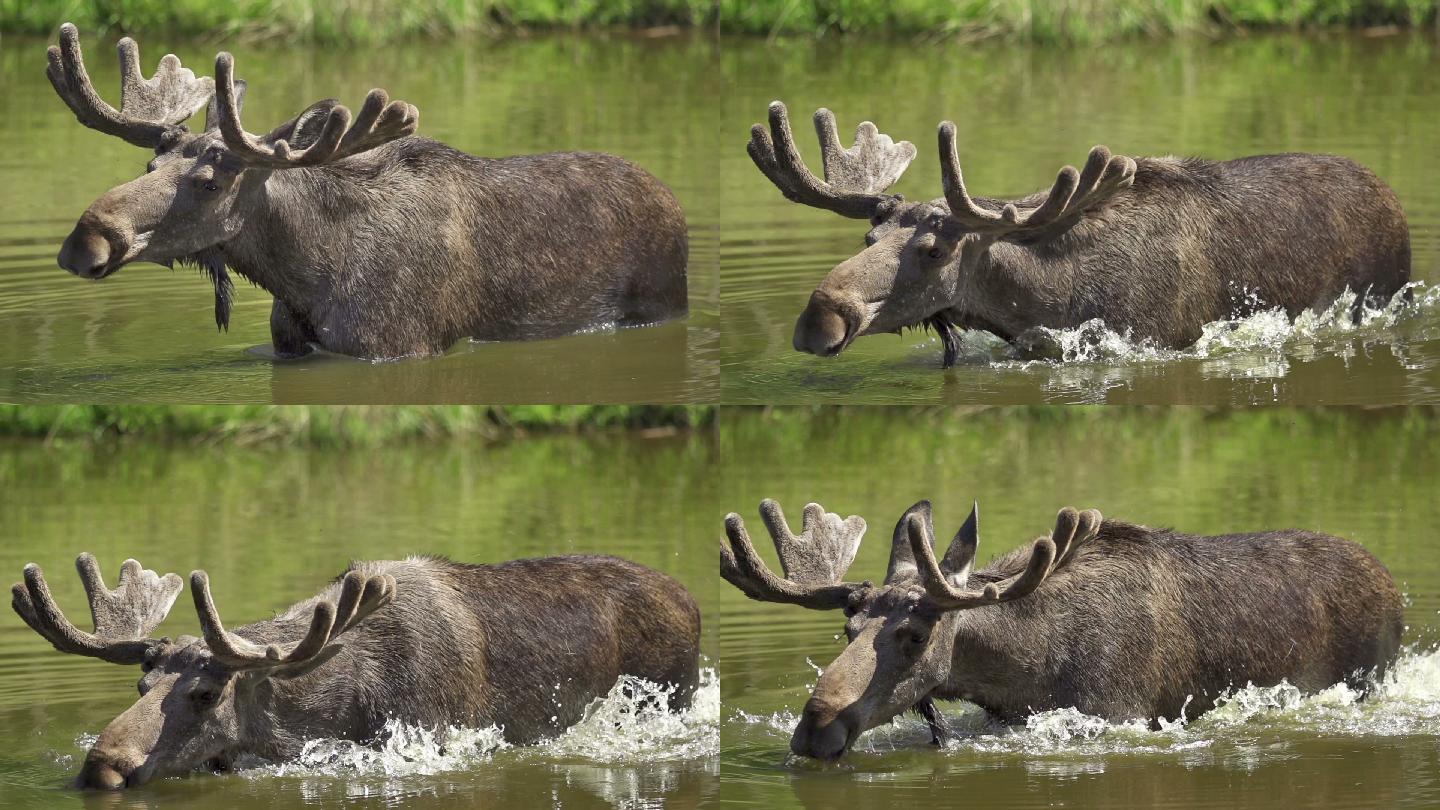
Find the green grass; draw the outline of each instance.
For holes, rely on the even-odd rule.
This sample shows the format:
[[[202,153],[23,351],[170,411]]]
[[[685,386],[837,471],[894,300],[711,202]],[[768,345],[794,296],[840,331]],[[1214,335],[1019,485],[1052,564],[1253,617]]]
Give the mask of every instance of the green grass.
[[[635,27],[673,26],[719,30],[727,33],[823,35],[832,32],[1007,38],[1044,43],[1100,41],[1128,36],[1221,31],[1230,28],[1288,28],[1435,24],[1440,0],[334,0],[242,0],[223,4],[205,0],[0,0],[0,31],[52,34],[62,20],[74,21],[85,33],[167,31],[186,34],[332,42],[375,42],[398,39],[498,32],[514,28]]]
[[[472,407],[442,406],[313,407],[309,406],[26,406],[0,405],[0,438],[47,441],[137,439],[245,444],[275,443],[341,447],[366,446],[417,440],[502,439],[524,433],[610,429],[685,430],[711,425],[715,409],[704,406],[617,405]]]

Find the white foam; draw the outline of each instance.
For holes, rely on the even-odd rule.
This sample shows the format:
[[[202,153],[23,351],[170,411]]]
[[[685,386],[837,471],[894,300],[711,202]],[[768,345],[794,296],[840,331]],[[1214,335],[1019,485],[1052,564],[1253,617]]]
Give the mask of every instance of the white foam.
[[[1130,754],[1147,755],[1196,751],[1262,734],[1302,731],[1311,736],[1440,736],[1440,649],[1420,652],[1409,648],[1367,696],[1341,683],[1309,696],[1287,682],[1267,687],[1248,686],[1230,692],[1218,701],[1217,707],[1199,717],[1161,720],[1153,730],[1148,718],[1117,722],[1065,708],[1033,713],[1020,725],[1003,725],[991,720],[979,707],[963,702],[942,705],[954,737],[945,743],[945,751],[958,755],[990,754],[1061,755]],[[852,750],[877,753],[893,750],[925,748],[931,739],[926,722],[908,714],[859,736]],[[755,727],[777,738],[788,739],[799,719],[792,711],[755,715],[736,710],[731,720]]]
[[[436,730],[392,721],[386,724],[381,744],[371,746],[335,738],[308,741],[299,757],[283,763],[240,762],[244,777],[257,779],[284,776],[380,777],[384,779],[467,770],[490,761],[501,751],[529,760],[546,759],[582,760],[598,764],[633,764],[683,761],[719,755],[719,678],[714,668],[702,668],[700,685],[688,709],[674,713],[665,708],[672,689],[637,678],[623,677],[606,696],[589,705],[582,720],[555,738],[531,747],[513,747],[505,742],[501,727],[471,728],[456,726]]]
[[[1289,370],[1289,358],[1308,360],[1327,354],[1349,359],[1368,346],[1382,344],[1395,346],[1403,364],[1403,336],[1396,331],[1425,314],[1440,309],[1440,287],[1429,287],[1419,281],[1410,284],[1381,307],[1362,307],[1358,321],[1350,314],[1357,295],[1348,291],[1322,312],[1303,311],[1292,323],[1282,308],[1259,310],[1247,316],[1205,324],[1200,338],[1190,347],[1176,350],[1162,347],[1110,328],[1099,318],[1068,329],[1038,328],[1036,343],[1049,347],[1057,356],[1040,360],[1021,358],[1014,348],[987,333],[963,332],[960,344],[962,362],[1020,369],[1077,364],[1138,364],[1190,360],[1210,361],[1205,369],[1213,376],[1260,378],[1283,377]]]

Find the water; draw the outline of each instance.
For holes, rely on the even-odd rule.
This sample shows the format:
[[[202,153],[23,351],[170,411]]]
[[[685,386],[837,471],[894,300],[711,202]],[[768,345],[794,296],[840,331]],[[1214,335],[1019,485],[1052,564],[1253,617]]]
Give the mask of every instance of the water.
[[[335,740],[315,740],[297,762],[257,763],[231,775],[158,780],[139,790],[104,798],[123,806],[250,806],[289,808],[340,801],[387,805],[422,796],[433,806],[532,806],[539,796],[561,807],[695,805],[718,790],[718,640],[713,559],[688,552],[719,508],[703,474],[714,460],[713,436],[648,438],[630,435],[536,438],[501,444],[424,444],[366,451],[310,451],[276,448],[194,447],[136,442],[96,446],[0,445],[0,570],[16,582],[26,561],[42,562],[61,608],[85,618],[83,592],[70,564],[81,550],[95,553],[109,578],[127,555],[162,571],[208,570],[232,626],[255,620],[313,594],[353,559],[392,559],[423,551],[475,563],[560,553],[617,554],[670,573],[691,589],[702,609],[704,682],[690,710],[674,715],[651,706],[660,686],[625,683],[591,706],[586,719],[556,739],[534,747],[507,747],[496,729],[424,729],[395,726],[386,745],[374,750]],[[68,788],[94,735],[134,700],[137,670],[55,652],[8,611],[0,626],[0,723],[8,740],[0,756],[0,794],[6,807],[75,806],[98,798]],[[195,633],[198,625],[186,595],[156,633]]]
[[[958,734],[942,749],[933,748],[924,721],[911,715],[867,733],[839,763],[823,764],[790,756],[788,740],[818,673],[844,649],[841,615],[750,601],[728,585],[721,588],[722,778],[726,797],[749,806],[931,806],[939,802],[1014,808],[1057,806],[1214,807],[1297,807],[1434,807],[1440,800],[1440,555],[1434,482],[1440,469],[1437,427],[1423,415],[1403,411],[1069,409],[908,412],[903,420],[881,410],[731,412],[722,425],[721,454],[741,474],[725,477],[719,500],[748,519],[767,559],[774,560],[755,511],[762,497],[777,498],[794,522],[806,501],[866,518],[870,526],[849,577],[882,579],[891,527],[905,508],[923,497],[934,501],[937,535],[948,538],[977,498],[981,506],[981,559],[998,555],[1049,529],[1059,506],[1096,507],[1108,516],[1201,534],[1303,526],[1360,541],[1387,565],[1406,596],[1406,648],[1388,680],[1364,701],[1343,686],[1305,697],[1289,686],[1238,689],[1218,710],[1152,731],[1145,722],[1110,722],[1069,709],[1039,713],[1013,728],[994,724],[977,707],[960,701],[939,704]],[[718,513],[710,526],[711,537],[723,537]]]
[[[81,127],[43,76],[45,40],[7,36],[0,45],[0,116],[0,288],[0,401],[361,402],[711,402],[718,396],[717,157],[719,77],[713,67],[714,45],[699,37],[567,36],[350,49],[204,43],[141,34],[139,40],[147,72],[169,50],[202,75],[210,75],[218,49],[235,51],[238,76],[251,82],[244,117],[257,131],[285,121],[315,100],[334,96],[354,107],[377,85],[421,108],[421,133],[475,154],[494,156],[572,149],[608,151],[633,160],[669,184],[685,208],[690,228],[690,316],[664,325],[521,343],[460,343],[443,357],[375,364],[332,355],[278,363],[268,357],[270,296],[239,279],[229,333],[214,329],[212,289],[194,270],[137,263],[101,283],[82,282],[57,267],[54,256],[79,215],[100,193],[143,172],[147,152]],[[118,104],[118,72],[112,44],[82,34],[92,80],[103,96]]]
[[[1432,291],[1440,279],[1440,54],[1432,33],[1379,38],[1339,33],[1129,42],[1091,48],[1019,48],[996,43],[888,42],[861,37],[807,42],[726,41],[722,52],[727,78],[721,224],[723,401],[762,403],[907,403],[1384,404],[1440,401],[1440,302]],[[750,123],[762,122],[771,99],[788,103],[801,152],[817,172],[820,154],[807,119],[821,105],[834,111],[846,142],[859,120],[872,120],[888,135],[916,143],[920,155],[893,190],[915,200],[941,196],[935,130],[941,119],[955,120],[967,184],[977,195],[1019,196],[1047,187],[1062,164],[1078,165],[1095,143],[1133,155],[1198,155],[1218,159],[1285,151],[1333,152],[1348,156],[1378,172],[1398,193],[1411,225],[1414,279],[1426,282],[1420,305],[1374,314],[1359,328],[1332,316],[1295,326],[1262,314],[1237,325],[1212,325],[1211,336],[1185,352],[1157,351],[1095,324],[1056,337],[1072,349],[1061,362],[1025,362],[987,333],[968,335],[959,365],[941,371],[942,346],[932,332],[862,337],[838,358],[824,360],[791,349],[792,327],[811,293],[831,267],[862,249],[866,224],[788,202],[753,166],[743,148]]]

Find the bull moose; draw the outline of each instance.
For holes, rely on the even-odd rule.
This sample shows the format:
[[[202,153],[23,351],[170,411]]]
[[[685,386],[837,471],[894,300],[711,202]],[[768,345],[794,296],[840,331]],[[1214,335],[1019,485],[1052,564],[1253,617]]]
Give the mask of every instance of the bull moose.
[[[858,515],[843,519],[812,503],[805,508],[802,534],[792,534],[778,504],[767,499],[759,509],[777,549],[783,574],[777,577],[759,557],[738,514],[726,516],[729,547],[721,546],[722,576],[752,599],[845,612],[848,647],[822,672],[790,742],[794,754],[823,759],[839,758],[861,734],[912,708],[924,715],[937,742],[947,731],[933,700],[969,700],[1004,722],[1038,711],[1068,707],[1116,721],[1193,717],[1211,708],[1226,689],[1287,681],[1308,693],[1342,682],[1362,689],[1394,662],[1402,632],[1402,598],[1385,566],[1357,544],[1333,536],[1296,530],[1204,537],[1103,519],[1098,511],[1060,510],[1052,533],[977,570],[978,504],[937,562],[930,504],[924,500],[907,510],[895,527],[886,579],[881,586],[844,579],[867,525]]]
[[[69,622],[54,602],[39,565],[26,565],[23,582],[12,587],[12,605],[25,622],[60,651],[142,668],[138,701],[106,726],[86,757],[79,779],[82,786],[111,789],[198,770],[224,771],[244,754],[275,761],[295,757],[307,739],[338,738],[374,743],[388,719],[434,728],[452,725],[501,726],[506,740],[520,745],[556,735],[581,719],[588,702],[607,693],[623,674],[668,686],[671,709],[687,706],[698,684],[699,613],[693,598],[678,582],[658,572],[612,556],[575,556],[522,560],[493,565],[469,565],[432,557],[355,563],[317,596],[299,603],[274,618],[230,630],[221,622],[205,571],[194,571],[189,579],[203,637],[151,638],[183,587],[177,574],[158,575],[131,559],[124,562],[116,590],[107,590],[94,557],[83,553],[76,563],[89,600],[95,631],[87,634]]]
[[[832,269],[812,294],[794,329],[795,350],[834,357],[859,337],[924,325],[942,337],[945,368],[958,361],[958,328],[989,331],[1030,355],[1047,345],[1039,328],[1072,328],[1096,318],[1135,341],[1176,349],[1194,344],[1205,324],[1278,307],[1291,316],[1331,305],[1348,290],[1355,294],[1354,316],[1365,306],[1388,302],[1408,284],[1411,260],[1407,222],[1394,192],[1369,170],[1341,156],[1296,153],[1256,156],[1221,162],[1200,159],[1125,157],[1096,145],[1081,171],[1064,166],[1049,191],[1010,201],[971,197],[959,167],[954,123],[941,123],[938,137],[944,197],[925,202],[886,193],[916,156],[914,144],[894,141],[869,122],[862,123],[849,150],[838,141],[834,116],[823,107],[814,116],[824,165],[824,181],[810,173],[796,147],[784,105],[776,100],[769,107],[769,128],[755,124],[747,150],[757,167],[792,201],[870,222],[864,250]]]
[[[459,339],[509,340],[552,337],[600,326],[639,326],[675,318],[687,312],[687,234],[685,217],[673,193],[657,178],[619,157],[599,153],[565,152],[494,159],[476,157],[416,135],[417,108],[372,89],[356,116],[334,99],[319,101],[264,135],[249,134],[240,119],[246,84],[234,78],[234,59],[223,51],[216,58],[215,78],[197,77],[173,55],[163,57],[153,78],[143,79],[135,41],[119,40],[122,107],[117,111],[95,93],[84,65],[75,27],[67,23],[49,52],[48,77],[81,124],[155,152],[144,175],[106,192],[86,210],[58,253],[59,265],[81,278],[103,279],[134,261],[195,263],[212,279],[217,326],[228,329],[233,270],[272,294],[271,337],[277,357],[302,356],[314,347],[371,360],[442,353]],[[184,123],[204,106],[204,131],[192,134]]]

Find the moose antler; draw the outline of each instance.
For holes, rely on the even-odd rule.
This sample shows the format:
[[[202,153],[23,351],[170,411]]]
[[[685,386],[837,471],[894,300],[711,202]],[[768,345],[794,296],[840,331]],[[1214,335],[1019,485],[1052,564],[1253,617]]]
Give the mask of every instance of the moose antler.
[[[894,142],[868,121],[859,124],[854,145],[848,150],[843,148],[838,138],[834,116],[828,109],[818,109],[813,119],[822,150],[825,180],[821,181],[808,170],[797,150],[784,104],[776,100],[769,105],[770,133],[759,123],[752,127],[748,151],[755,164],[791,201],[835,212],[847,217],[869,219],[881,203],[895,197],[881,193],[897,181],[917,154],[915,146],[907,141]]]
[[[391,101],[383,89],[371,89],[352,125],[350,109],[340,105],[330,108],[319,135],[309,147],[295,151],[283,137],[256,137],[246,132],[241,125],[239,97],[234,78],[234,60],[231,54],[222,51],[216,58],[215,110],[219,129],[228,150],[250,165],[270,169],[303,167],[335,162],[414,133],[418,125],[418,109],[401,100]]]
[[[939,143],[944,194],[950,209],[949,218],[970,231],[987,234],[1000,238],[1013,237],[1019,234],[1032,234],[1080,215],[1133,183],[1136,167],[1134,159],[1118,155],[1112,156],[1105,146],[1092,148],[1082,173],[1069,166],[1062,167],[1048,195],[1035,207],[1021,214],[1015,202],[1006,203],[998,213],[978,205],[966,190],[956,151],[956,127],[951,121],[940,124]]]
[[[40,567],[32,562],[24,568],[24,582],[12,586],[12,607],[29,626],[62,652],[92,657],[118,664],[139,664],[149,649],[159,642],[147,636],[165,618],[183,586],[180,577],[172,573],[160,577],[155,571],[143,569],[137,561],[129,558],[123,563],[117,588],[112,591],[106,588],[94,557],[86,552],[77,558],[76,567],[87,593],[95,630],[94,634],[81,631],[68,621],[54,601]]]
[[[117,111],[100,97],[94,89],[84,65],[76,26],[67,22],[60,28],[60,45],[49,47],[47,74],[57,93],[83,125],[142,147],[153,148],[159,145],[170,131],[180,126],[208,102],[214,91],[213,81],[209,77],[197,78],[173,53],[163,56],[152,79],[144,79],[140,71],[138,46],[130,37],[122,38],[118,44],[121,78],[122,109]]]
[[[832,609],[845,607],[851,594],[870,585],[843,581],[844,574],[854,559],[866,528],[865,521],[857,515],[842,519],[839,515],[825,512],[820,505],[812,503],[805,507],[801,535],[792,535],[779,504],[767,498],[760,504],[760,512],[773,540],[782,565],[783,577],[778,577],[766,567],[753,546],[740,516],[734,512],[726,516],[725,525],[731,548],[721,547],[720,575],[754,600],[795,604],[814,609]]]
[[[214,605],[206,572],[197,570],[191,573],[191,590],[202,628],[202,635],[215,659],[234,669],[263,669],[302,665],[317,658],[340,635],[353,627],[376,610],[390,603],[395,596],[396,584],[392,576],[385,574],[370,576],[354,569],[344,576],[338,605],[322,598],[315,605],[308,631],[299,641],[283,646],[276,644],[261,645],[226,630]]]
[[[1059,512],[1052,535],[1035,539],[1025,568],[1019,573],[998,582],[986,584],[980,591],[965,590],[962,583],[957,587],[945,575],[936,561],[933,549],[933,530],[927,515],[912,515],[907,522],[907,531],[921,581],[928,595],[943,609],[949,610],[970,608],[1016,599],[1032,592],[1072,553],[1073,549],[1096,534],[1102,522],[1102,515],[1096,509],[1080,512],[1068,507]],[[970,558],[959,562],[968,573],[977,546],[969,543],[967,550]]]

